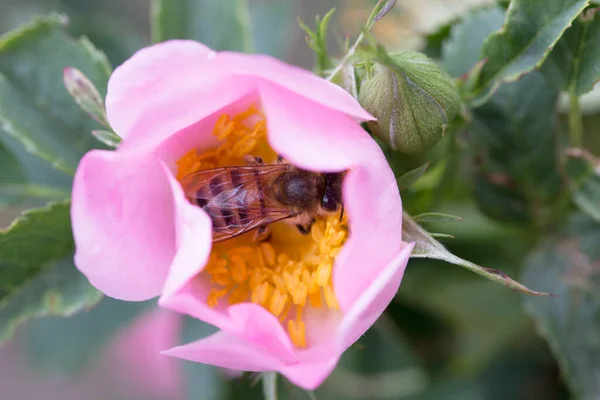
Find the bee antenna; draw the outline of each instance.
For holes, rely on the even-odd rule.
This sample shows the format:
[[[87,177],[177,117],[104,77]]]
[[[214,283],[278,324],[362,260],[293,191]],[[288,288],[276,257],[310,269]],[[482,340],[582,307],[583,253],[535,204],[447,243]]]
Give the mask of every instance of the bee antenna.
[[[343,218],[344,212],[344,207],[342,204],[341,211],[339,221],[341,222]]]

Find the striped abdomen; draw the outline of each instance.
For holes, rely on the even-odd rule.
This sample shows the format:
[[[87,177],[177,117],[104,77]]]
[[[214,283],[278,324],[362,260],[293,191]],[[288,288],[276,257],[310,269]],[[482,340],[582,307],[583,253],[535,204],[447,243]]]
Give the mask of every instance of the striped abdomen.
[[[199,186],[193,201],[205,210],[212,220],[214,231],[221,231],[225,232],[245,227],[257,220],[266,216],[266,207],[264,197],[265,187],[268,182],[264,182],[265,178],[258,169],[239,168],[231,167],[222,170],[207,179],[204,184]]]

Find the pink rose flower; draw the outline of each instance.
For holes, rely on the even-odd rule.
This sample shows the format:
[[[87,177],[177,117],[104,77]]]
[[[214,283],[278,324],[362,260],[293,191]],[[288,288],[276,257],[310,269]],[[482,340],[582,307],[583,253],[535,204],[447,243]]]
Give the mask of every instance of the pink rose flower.
[[[266,56],[213,51],[194,41],[169,41],[139,51],[115,71],[109,82],[106,102],[109,121],[123,140],[116,151],[91,151],[80,161],[73,189],[72,217],[76,248],[76,264],[95,287],[118,299],[141,300],[160,295],[161,306],[201,319],[221,329],[218,333],[193,343],[166,351],[169,355],[235,370],[280,372],[297,385],[309,389],[315,388],[331,373],[341,354],[375,322],[397,291],[413,245],[401,241],[402,206],[395,179],[379,147],[358,123],[372,118],[348,93],[330,82]],[[347,172],[343,182],[344,219],[338,214],[317,218],[309,235],[301,235],[294,226],[284,222],[273,222],[269,239],[257,242],[250,233],[212,245],[212,221],[205,211],[188,200],[185,177],[194,171],[243,164],[246,155],[262,157],[267,164],[275,163],[278,154],[297,167],[317,172]]]

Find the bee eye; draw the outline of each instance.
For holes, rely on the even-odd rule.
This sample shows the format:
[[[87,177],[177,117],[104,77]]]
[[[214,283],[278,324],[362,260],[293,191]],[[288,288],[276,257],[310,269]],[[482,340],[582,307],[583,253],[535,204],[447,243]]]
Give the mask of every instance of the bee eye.
[[[340,191],[339,191],[332,187],[327,187],[321,201],[321,205],[323,209],[329,212],[336,212],[340,205],[342,200]]]

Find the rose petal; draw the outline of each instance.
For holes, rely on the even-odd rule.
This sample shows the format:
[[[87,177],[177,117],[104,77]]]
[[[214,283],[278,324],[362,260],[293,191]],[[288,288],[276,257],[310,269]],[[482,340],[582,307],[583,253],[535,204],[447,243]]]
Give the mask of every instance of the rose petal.
[[[408,261],[415,243],[403,243],[402,249],[398,255],[390,262],[372,282],[368,288],[364,291],[344,316],[338,331],[338,343],[340,354],[344,351],[357,340],[368,330],[384,311],[394,297],[399,287]]]
[[[402,242],[402,206],[396,182],[392,172],[386,162],[382,153],[372,158],[371,163],[348,172],[344,184],[344,193],[345,205],[351,225],[351,233],[336,261],[333,273],[334,288],[342,311],[347,311],[375,278],[401,250]]]
[[[270,352],[241,339],[230,333],[224,331],[220,331],[208,337],[191,343],[186,345],[176,347],[163,352],[163,354],[188,360],[236,370],[249,371],[270,371],[277,370],[282,367],[282,361]]]
[[[308,71],[285,63],[270,56],[229,52],[219,52],[216,57],[219,63],[228,67],[230,73],[246,75],[254,77],[275,85],[279,91],[283,88],[311,102],[328,108],[329,113],[333,110],[352,116],[361,121],[375,119],[368,112],[364,110],[352,96],[340,87]]]
[[[215,62],[214,53],[205,46],[193,41],[173,40],[151,46],[137,52],[114,72],[110,79],[106,101],[107,115],[112,126],[119,135],[127,139],[121,143],[119,150],[139,149],[143,146],[150,147],[254,91],[256,86],[254,81],[245,77],[228,75],[227,70]]]
[[[276,317],[261,306],[251,303],[241,303],[229,307],[228,310],[230,316],[233,321],[234,331],[233,333],[242,339],[269,351],[288,363],[297,361],[295,350],[289,337]]]
[[[81,160],[74,179],[71,217],[76,248],[75,263],[95,287],[112,297],[125,300],[146,300],[161,293],[175,249],[175,237],[173,209],[174,205],[168,181],[161,166],[150,154],[138,153],[125,154],[116,152],[95,150],[88,153]]]
[[[173,193],[177,243],[177,250],[171,266],[171,271],[163,290],[163,296],[168,297],[192,278],[201,272],[208,260],[212,245],[212,223],[209,216],[199,207],[191,204],[185,197],[181,185],[171,174],[169,169],[163,163],[163,169],[168,178]]]
[[[146,110],[148,104],[164,93],[171,93],[174,87],[179,89],[182,85],[182,77],[198,76],[199,79],[204,79],[202,75],[197,73],[199,66],[205,65],[216,54],[210,49],[199,42],[180,40],[172,40],[141,49],[120,66],[115,69],[109,80],[106,99],[106,107],[109,120],[111,125],[123,138],[127,137],[140,114]]]
[[[278,153],[282,154],[291,162],[301,167],[317,171],[340,171],[367,162],[375,154],[380,151],[371,137],[348,115],[336,112],[288,91],[282,90],[273,85],[262,84],[260,91],[261,101],[266,115],[269,143]]]
[[[278,370],[283,375],[294,384],[307,390],[314,390],[328,377],[335,368],[339,359],[339,356],[335,356],[312,362],[305,362],[294,365],[285,366]]]
[[[297,358],[289,337],[276,317],[261,306],[250,303],[244,303],[228,306],[223,306],[212,309],[205,303],[209,293],[199,289],[197,282],[190,282],[189,284],[171,295],[161,297],[159,304],[163,307],[190,315],[231,333],[254,346],[264,349],[283,361],[288,362],[296,362]]]

